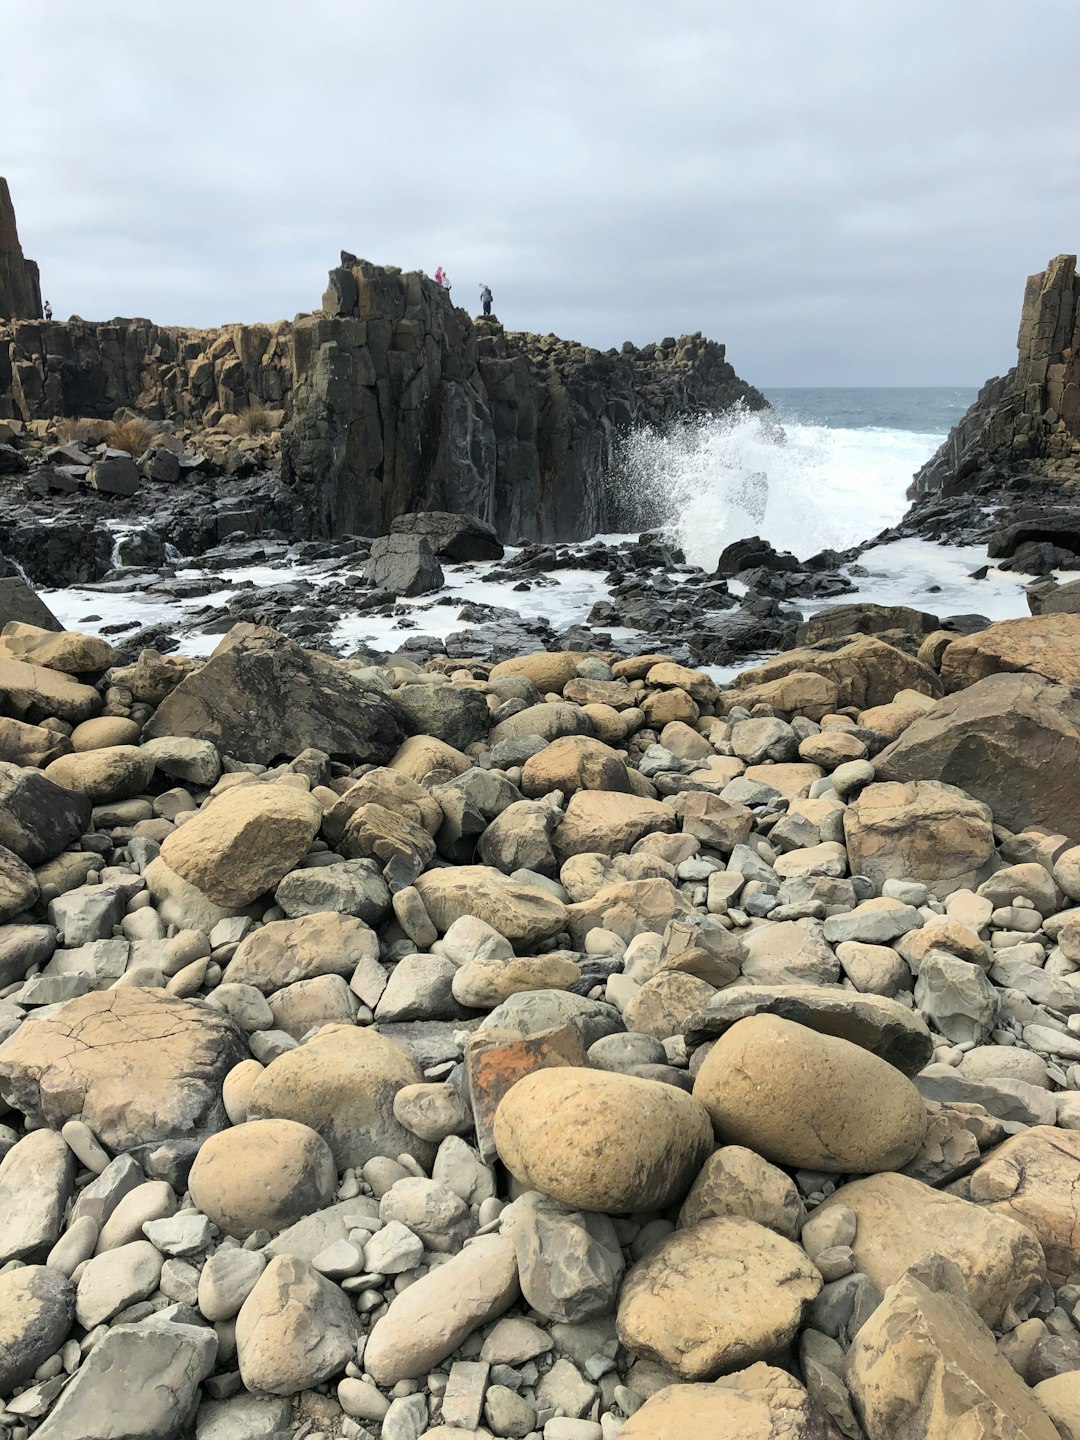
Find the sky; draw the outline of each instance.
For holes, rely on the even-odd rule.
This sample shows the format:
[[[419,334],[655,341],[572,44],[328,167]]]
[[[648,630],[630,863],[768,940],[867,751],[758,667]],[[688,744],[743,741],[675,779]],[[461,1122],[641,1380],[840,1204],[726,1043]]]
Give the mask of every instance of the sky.
[[[56,317],[135,315],[190,326],[285,318],[316,307],[342,248],[382,264],[450,273],[455,301],[475,310],[485,280],[507,327],[557,333],[603,347],[699,330],[725,343],[738,373],[757,385],[975,385],[1012,365],[1025,276],[1080,245],[1080,88],[1073,81],[1080,40],[1078,0],[755,0],[443,0],[186,0],[179,6],[116,0],[0,0],[0,170],[11,184],[24,251],[38,262]]]

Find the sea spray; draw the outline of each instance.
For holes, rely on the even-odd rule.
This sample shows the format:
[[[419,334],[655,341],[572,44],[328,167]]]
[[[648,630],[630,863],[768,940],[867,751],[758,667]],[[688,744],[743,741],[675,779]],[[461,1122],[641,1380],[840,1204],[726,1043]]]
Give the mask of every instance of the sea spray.
[[[691,562],[711,570],[725,544],[756,533],[803,559],[824,548],[844,549],[899,521],[906,507],[905,492],[912,475],[940,440],[936,435],[891,428],[838,428],[778,419],[776,413],[737,407],[723,415],[680,422],[664,430],[640,429],[625,438],[613,480],[612,509],[621,526],[663,528]]]

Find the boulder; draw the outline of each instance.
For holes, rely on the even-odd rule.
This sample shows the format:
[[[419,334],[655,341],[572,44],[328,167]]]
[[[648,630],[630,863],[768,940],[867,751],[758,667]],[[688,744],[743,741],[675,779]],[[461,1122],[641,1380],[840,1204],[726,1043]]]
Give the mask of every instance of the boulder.
[[[711,1440],[803,1440],[831,1440],[832,1433],[826,1417],[808,1393],[790,1374],[759,1361],[746,1369],[717,1379],[714,1383],[668,1385],[654,1392],[620,1429],[621,1440],[683,1440],[707,1436]]]
[[[74,1155],[60,1136],[49,1130],[33,1131],[14,1143],[0,1162],[0,1266],[12,1260],[44,1259],[61,1234],[65,1207],[74,1187],[75,1167]]]
[[[40,887],[32,869],[10,850],[0,845],[0,923],[5,922],[31,907],[39,899]]]
[[[715,1150],[699,1172],[680,1211],[679,1226],[688,1228],[705,1219],[720,1217],[740,1217],[753,1221],[797,1243],[806,1217],[805,1207],[793,1180],[754,1152],[741,1146],[727,1145]]]
[[[887,1290],[882,1302],[857,1333],[847,1358],[846,1378],[869,1440],[900,1436],[914,1440],[950,1440],[965,1433],[989,1437],[1023,1436],[1025,1440],[1059,1440],[1056,1428],[1031,1391],[997,1347],[994,1335],[961,1295],[930,1289],[915,1276],[905,1276]]]
[[[656,877],[605,885],[588,899],[566,907],[565,922],[575,948],[583,949],[585,936],[592,928],[604,928],[617,934],[626,941],[641,933],[663,934],[672,920],[694,914],[693,908],[683,893],[666,878]]]
[[[997,821],[1013,830],[1040,824],[1080,839],[1076,818],[1080,805],[1080,698],[1072,689],[1030,674],[995,674],[943,700],[910,726],[877,756],[874,763],[879,779],[895,781],[938,780],[958,787],[990,806]],[[1046,784],[1051,773],[1055,783]]]
[[[522,1294],[527,1304],[540,1315],[559,1324],[575,1325],[612,1311],[625,1264],[614,1224],[606,1214],[574,1211],[537,1192],[528,1191],[502,1212],[502,1232],[514,1242]]]
[[[71,1118],[83,1119],[97,1138],[113,1152],[134,1151],[152,1166],[156,1147],[165,1142],[177,1143],[192,1156],[203,1139],[228,1124],[220,1092],[225,1075],[248,1054],[242,1033],[231,1018],[196,1002],[175,998],[161,990],[129,986],[80,996],[50,1015],[19,1028],[0,1048],[0,1095],[37,1125],[59,1127]]]
[[[520,1296],[516,1255],[511,1239],[494,1234],[479,1238],[445,1263],[437,1266],[398,1294],[372,1328],[364,1354],[364,1367],[379,1386],[389,1387],[403,1380],[423,1376],[447,1358],[473,1331],[505,1313]]]
[[[70,753],[73,744],[68,738],[42,726],[33,725],[5,716],[0,716],[0,761],[10,762],[20,766],[35,767],[44,766],[60,755]]]
[[[956,638],[947,646],[941,661],[941,679],[947,691],[961,690],[993,674],[1024,672],[1035,673],[1054,683],[1070,686],[1080,686],[1080,615],[1061,613],[1027,617],[993,624],[972,634]]]
[[[1050,1283],[1056,1287],[1073,1280],[1080,1272],[1080,1196],[1077,1183],[1080,1176],[1080,1132],[1045,1126],[1037,1126],[1011,1137],[983,1158],[976,1170],[952,1187],[953,1191],[998,1215],[1012,1218],[1027,1227],[1042,1244]]]
[[[36,770],[0,761],[0,843],[29,865],[36,866],[55,857],[89,829],[92,805],[88,798],[74,793],[48,779]]]
[[[832,641],[787,651],[737,676],[734,684],[738,691],[776,681],[794,672],[813,672],[833,682],[836,687],[836,699],[831,710],[851,706],[861,710],[890,702],[899,691],[908,689],[931,695],[941,695],[940,681],[933,671],[912,656],[872,636],[866,636],[836,648]]]
[[[51,627],[16,622],[5,624],[0,635],[0,653],[6,652],[13,657],[71,675],[94,674],[105,670],[117,662],[117,650],[106,640],[96,636],[63,630],[58,633]]]
[[[518,1081],[500,1102],[495,1118],[494,1135],[499,1157],[519,1182],[578,1209],[621,1212],[659,1210],[682,1199],[713,1144],[709,1121],[703,1106],[679,1088],[612,1072],[570,1068],[538,1070]]]
[[[251,1391],[285,1395],[306,1391],[343,1371],[354,1355],[360,1327],[348,1296],[296,1255],[281,1255],[272,1259],[245,1300],[235,1321],[237,1363],[244,1385]]]
[[[433,870],[421,875],[415,883],[431,921],[442,935],[462,915],[472,915],[487,922],[516,948],[531,948],[566,927],[567,908],[545,890],[513,880],[492,867],[459,865]]]
[[[101,459],[96,460],[90,467],[87,478],[89,486],[98,492],[125,497],[131,497],[138,493],[141,480],[135,461],[126,451],[109,448]]]
[[[255,1231],[265,1229],[274,1235],[304,1216],[329,1204],[335,1193],[337,1174],[333,1157],[327,1143],[309,1126],[281,1118],[251,1120],[209,1137],[201,1146],[189,1175],[189,1189],[196,1206],[222,1231],[243,1241]]]
[[[253,784],[226,791],[164,840],[160,857],[173,871],[221,906],[244,907],[275,886],[304,857],[321,824],[322,810],[317,801],[305,792],[287,785]]]
[[[431,835],[436,835],[443,821],[442,810],[426,788],[409,775],[387,767],[376,767],[354,782],[324,815],[323,834],[333,846],[339,843],[351,816],[364,804],[376,803],[423,827]],[[428,736],[418,736],[406,741],[403,749],[423,745],[425,741],[457,758],[451,768],[458,774],[458,762],[463,760],[465,770],[471,766],[468,758]]]
[[[58,786],[85,796],[96,804],[118,801],[143,794],[154,774],[153,760],[137,745],[116,745],[81,753],[62,756],[50,763],[45,772],[48,779]]]
[[[941,628],[939,618],[931,613],[907,607],[858,602],[831,606],[811,616],[799,626],[796,635],[796,644],[800,646],[857,635],[875,635],[890,631],[897,631],[916,638],[921,638]]]
[[[218,1349],[218,1336],[207,1326],[146,1320],[137,1324],[120,1324],[109,1329],[83,1358],[81,1365],[35,1433],[47,1440],[149,1440],[173,1440],[187,1430],[200,1397],[200,1383],[213,1371]]]
[[[354,765],[363,762],[382,764],[390,760],[406,735],[401,715],[393,699],[359,681],[346,666],[300,646],[272,629],[239,623],[224,637],[208,661],[181,681],[161,703],[143,731],[145,739],[185,735],[209,740],[221,751],[242,759],[271,763],[282,755],[290,760],[306,748],[316,748]]]
[[[713,1218],[668,1236],[627,1272],[620,1294],[616,1322],[620,1342],[634,1352],[659,1362],[684,1381],[702,1381],[778,1353],[795,1337],[807,1306],[821,1291],[822,1277],[799,1246],[753,1221],[740,1218]]]
[[[556,693],[561,694],[565,684],[575,678],[582,656],[576,652],[540,652],[514,657],[493,666],[489,673],[491,681],[507,676],[523,676],[529,680],[540,694]]]
[[[406,684],[393,691],[393,700],[403,715],[406,728],[410,734],[433,736],[462,751],[472,744],[485,738],[491,727],[491,715],[484,697],[479,691],[463,685]]]
[[[580,789],[630,793],[630,780],[624,759],[615,750],[598,740],[583,735],[561,737],[527,759],[522,769],[521,790],[527,797],[535,798],[559,789],[567,798]]]
[[[513,714],[500,722],[492,729],[490,738],[493,746],[508,741],[537,736],[544,740],[552,741],[565,736],[581,735],[592,736],[594,727],[591,720],[579,706],[567,702],[559,701],[535,704]]]
[[[400,532],[378,537],[373,541],[369,558],[365,566],[365,578],[377,589],[385,590],[398,597],[410,597],[431,593],[444,585],[444,574],[426,537],[421,534]]]
[[[13,621],[34,626],[48,631],[57,632],[63,628],[51,611],[29,584],[18,575],[0,577],[0,628]]]
[[[494,527],[475,516],[441,511],[421,511],[398,515],[391,521],[390,534],[404,534],[424,537],[436,557],[454,563],[462,563],[501,559],[504,552]]]
[[[81,683],[60,672],[24,661],[0,657],[0,710],[14,717],[34,723],[48,717],[57,717],[74,725],[98,713],[102,707],[102,697],[95,688]]]
[[[39,1366],[62,1347],[68,1336],[74,1319],[74,1287],[68,1277],[56,1269],[41,1265],[26,1265],[0,1275],[0,1397],[9,1396],[15,1386],[30,1379]]]
[[[578,790],[570,799],[563,820],[554,833],[553,842],[556,853],[562,861],[573,855],[598,852],[609,855],[627,852],[645,835],[655,833],[672,833],[678,826],[678,820],[672,809],[661,802],[632,795],[593,790]]]
[[[1025,1306],[1043,1283],[1046,1267],[1041,1245],[1026,1225],[903,1175],[883,1173],[843,1185],[815,1211],[815,1218],[841,1206],[856,1216],[856,1233],[852,1244],[856,1265],[883,1293],[910,1269],[936,1254],[954,1262],[963,1273],[970,1301],[986,1323],[995,1328],[1011,1328],[1025,1314]]]
[[[719,1140],[745,1145],[775,1163],[829,1172],[860,1173],[896,1169],[910,1161],[922,1143],[926,1128],[926,1106],[913,1084],[897,1070],[868,1051],[835,1036],[823,1034],[766,1013],[739,1020],[715,1043],[697,1074],[693,1092],[709,1112]]]
[[[866,1049],[911,1077],[919,1073],[932,1057],[933,1040],[923,1019],[903,1004],[881,996],[862,994],[832,986],[794,983],[771,985],[758,984],[731,986],[712,997],[704,1007],[692,1016],[684,1032],[688,1048],[694,1048],[727,1032],[734,1024],[750,1015],[771,1014],[823,1034],[836,1036]]]
[[[266,924],[246,935],[237,947],[222,976],[222,983],[252,985],[268,996],[290,984],[324,975],[352,976],[358,965],[378,962],[378,936],[362,921],[352,916],[326,911]]]
[[[267,1066],[251,1088],[248,1118],[277,1117],[296,1121],[317,1131],[331,1148],[338,1170],[361,1166],[374,1157],[409,1153],[422,1164],[431,1164],[435,1147],[404,1128],[394,1115],[394,1099],[400,1088],[422,1082],[422,1073],[406,1052],[373,1030],[352,1026],[330,1025],[297,1048],[280,1055]]]
[[[975,888],[993,869],[996,856],[990,808],[952,785],[926,779],[905,783],[870,784],[845,811],[844,828],[852,871],[867,875],[879,890],[886,879],[909,879],[924,883],[938,899],[944,899],[956,889]]]

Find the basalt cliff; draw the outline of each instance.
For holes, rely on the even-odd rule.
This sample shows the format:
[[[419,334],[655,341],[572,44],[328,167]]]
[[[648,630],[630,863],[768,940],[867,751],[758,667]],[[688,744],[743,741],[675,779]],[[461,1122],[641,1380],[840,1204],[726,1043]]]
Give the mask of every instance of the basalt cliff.
[[[1018,338],[1017,365],[1004,376],[991,379],[982,388],[977,399],[940,448],[915,477],[909,494],[912,499],[938,494],[990,493],[1001,488],[1036,492],[1080,482],[1080,282],[1075,255],[1059,255],[1042,271],[1027,280]]]
[[[743,403],[756,410],[767,402],[734,373],[722,345],[698,335],[602,352],[557,337],[507,331],[495,318],[472,320],[432,279],[342,254],[318,311],[268,325],[226,325],[210,331],[158,326],[145,319],[42,321],[38,302],[9,307],[16,318],[0,324],[0,418],[30,426],[64,417],[106,420],[125,410],[197,435],[198,449],[214,451],[214,428],[236,433],[236,418],[254,403],[264,405],[279,428],[269,452],[311,535],[384,534],[396,516],[416,510],[456,510],[492,523],[503,538],[549,541],[578,539],[635,517],[620,513],[611,480],[618,463],[620,437],[634,426],[658,426]],[[0,276],[23,274],[13,218],[0,236]],[[232,470],[224,444],[223,470]]]

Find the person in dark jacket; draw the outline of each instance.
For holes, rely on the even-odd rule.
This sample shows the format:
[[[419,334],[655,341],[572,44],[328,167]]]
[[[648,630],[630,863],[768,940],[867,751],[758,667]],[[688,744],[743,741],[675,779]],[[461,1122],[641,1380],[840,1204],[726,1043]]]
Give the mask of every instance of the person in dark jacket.
[[[491,288],[485,283],[481,283],[481,298],[484,316],[490,316],[492,312],[492,304],[493,298]]]

